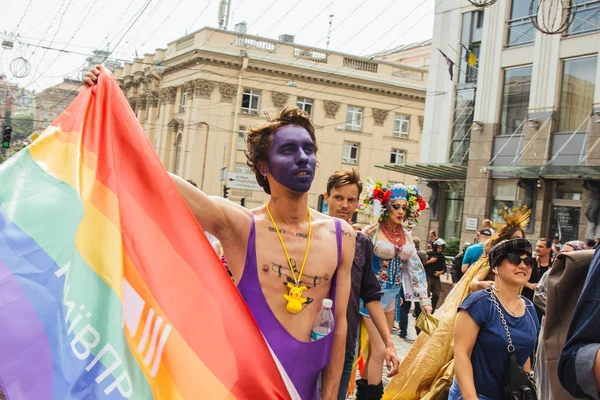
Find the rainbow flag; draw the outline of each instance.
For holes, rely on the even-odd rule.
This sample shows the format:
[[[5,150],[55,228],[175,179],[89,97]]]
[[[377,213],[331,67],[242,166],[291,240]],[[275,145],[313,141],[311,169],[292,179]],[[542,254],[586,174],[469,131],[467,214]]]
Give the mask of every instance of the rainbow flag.
[[[102,71],[97,85],[86,89],[36,141],[0,166],[0,384],[8,400],[85,399],[297,399],[297,393],[275,358],[242,299],[196,221],[161,164],[111,74]]]

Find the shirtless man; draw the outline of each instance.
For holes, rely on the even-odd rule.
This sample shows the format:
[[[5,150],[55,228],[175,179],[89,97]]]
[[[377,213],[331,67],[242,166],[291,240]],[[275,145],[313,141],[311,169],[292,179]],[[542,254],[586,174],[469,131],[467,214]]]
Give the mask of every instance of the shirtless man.
[[[246,156],[258,182],[271,197],[266,205],[250,211],[223,198],[208,196],[178,176],[171,175],[172,180],[202,227],[219,239],[227,256],[228,265],[239,290],[271,348],[283,366],[302,399],[318,399],[318,376],[322,372],[321,399],[336,399],[345,353],[347,325],[346,312],[350,289],[350,272],[354,256],[355,232],[347,223],[308,209],[308,192],[315,175],[317,146],[312,123],[307,115],[294,106],[282,110],[276,118],[248,133]],[[333,333],[311,343],[312,326],[325,298],[332,298],[335,323]],[[301,304],[297,313],[291,313],[288,301],[283,296],[291,294],[293,289],[301,292],[302,299],[311,299]],[[92,86],[97,80],[101,69],[95,68],[85,74],[84,83]]]

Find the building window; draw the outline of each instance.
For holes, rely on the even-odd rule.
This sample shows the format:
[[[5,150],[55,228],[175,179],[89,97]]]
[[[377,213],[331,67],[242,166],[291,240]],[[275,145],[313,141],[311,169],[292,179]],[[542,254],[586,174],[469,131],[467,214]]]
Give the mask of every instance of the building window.
[[[517,184],[516,180],[510,179],[494,179],[494,186],[492,208],[490,218],[494,223],[504,223],[504,221],[498,213],[503,203],[505,211],[510,211],[514,207],[515,201]]]
[[[359,155],[360,143],[352,142],[344,142],[343,147],[342,162],[349,164],[357,164]]]
[[[237,149],[240,150],[245,150],[246,148],[246,140],[247,130],[246,126],[239,126],[237,142]]]
[[[468,153],[470,146],[470,141],[471,127],[473,123],[473,116],[475,104],[475,88],[469,88],[456,91],[456,95],[453,130],[452,135],[449,162],[455,164],[467,166],[468,160]]]
[[[187,91],[182,91],[180,102],[179,111],[180,112],[182,113],[185,112],[186,107],[187,103]]]
[[[236,163],[235,166],[235,172],[240,173],[251,174],[252,172],[251,168],[245,163]]]
[[[531,84],[532,66],[516,67],[504,70],[504,82],[500,123],[500,135],[512,135],[520,126],[522,130],[522,123],[527,117]]]
[[[535,41],[536,30],[531,21],[529,12],[531,3],[531,0],[512,0],[510,19],[508,22],[508,31],[507,46],[509,47],[530,44]],[[536,9],[537,7],[538,0],[534,0],[533,8]]]
[[[260,91],[251,89],[244,89],[242,99],[242,105],[241,107],[242,113],[254,115],[258,114],[260,95]]]
[[[479,63],[479,58],[481,43],[484,14],[482,10],[463,13],[462,24],[460,54],[461,54],[459,67],[459,83],[477,83],[477,74]]]
[[[575,17],[572,23],[567,30],[567,36],[576,35],[594,32],[600,30],[600,0],[593,1],[587,0],[575,0]]]
[[[390,159],[390,163],[395,164],[401,164],[406,162],[406,150],[396,149],[392,149]]]
[[[311,99],[298,97],[297,100],[297,105],[301,110],[306,112],[312,117],[313,100]]]
[[[393,136],[400,138],[408,138],[409,130],[409,116],[396,114],[395,116],[394,125]]]
[[[565,60],[563,64],[563,73],[560,100],[558,132],[574,132],[577,128],[586,129],[582,124],[591,112],[593,103],[595,86],[596,74],[597,56]]]
[[[362,127],[363,109],[364,108],[352,106],[348,106],[347,110],[346,125],[346,130],[355,131],[361,131]]]
[[[180,133],[177,138],[175,148],[176,146],[176,152],[174,161],[174,165],[173,169],[176,176],[180,174],[180,166],[182,150],[182,136]]]

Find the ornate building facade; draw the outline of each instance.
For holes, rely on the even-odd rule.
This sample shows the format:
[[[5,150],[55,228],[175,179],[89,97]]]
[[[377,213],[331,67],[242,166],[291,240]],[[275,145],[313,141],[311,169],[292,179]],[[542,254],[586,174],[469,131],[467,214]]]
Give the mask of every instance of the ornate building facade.
[[[223,195],[223,187],[229,187],[228,197],[251,208],[261,204],[268,198],[261,190],[257,190],[244,156],[246,129],[264,123],[266,114],[273,115],[282,107],[296,105],[309,113],[315,125],[319,148],[317,173],[309,198],[309,206],[325,211],[322,198],[328,176],[338,169],[358,168],[362,176],[385,181],[415,183],[413,176],[377,169],[376,164],[411,162],[418,161],[425,102],[426,70],[389,62],[307,47],[293,43],[289,35],[281,41],[218,29],[204,28],[168,44],[167,48],[158,50],[115,70],[115,75],[132,108],[166,169],[196,183],[199,188],[211,195]]]

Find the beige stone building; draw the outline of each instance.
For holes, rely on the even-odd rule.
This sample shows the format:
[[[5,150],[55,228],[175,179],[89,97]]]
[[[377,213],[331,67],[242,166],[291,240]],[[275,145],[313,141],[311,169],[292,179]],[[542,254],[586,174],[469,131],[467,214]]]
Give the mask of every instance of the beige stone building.
[[[499,0],[484,9],[476,8],[468,0],[450,0],[436,4],[430,70],[420,163],[400,165],[390,169],[413,175],[437,190],[437,204],[429,226],[445,239],[460,238],[462,242],[472,241],[484,218],[501,221],[496,212],[502,203],[510,207],[526,204],[535,210],[527,235],[532,238],[560,235],[562,241],[600,237],[600,89],[600,65],[598,58],[600,47],[600,1],[575,1],[575,18],[565,34],[547,35],[535,30],[529,15],[530,0]],[[441,49],[455,64],[450,78],[447,62],[437,49]],[[470,65],[468,52],[477,59]]]
[[[14,115],[17,104],[14,97],[18,93],[19,89],[17,85],[7,81],[4,75],[0,75],[0,128],[3,128],[11,119]]]
[[[401,64],[417,68],[429,69],[431,54],[431,47],[432,39],[422,41],[403,45],[378,53],[373,56],[379,59]]]
[[[46,89],[35,95],[35,111],[34,132],[39,132],[43,130],[61,114],[75,98],[83,88],[82,82],[76,80],[64,78],[62,82]]]
[[[382,170],[374,165],[384,163],[399,163],[419,160],[420,141],[424,111],[427,71],[386,61],[369,59],[295,44],[293,36],[283,35],[277,40],[244,34],[244,24],[237,24],[236,32],[205,28],[181,38],[156,51],[115,70],[115,75],[156,152],[168,170],[194,182],[205,192],[212,195],[223,195],[225,183],[229,187],[228,198],[251,208],[264,203],[267,197],[257,185],[244,156],[244,137],[246,128],[256,126],[265,121],[264,112],[274,115],[281,107],[297,105],[310,114],[315,125],[319,149],[319,167],[309,198],[309,206],[323,210],[322,197],[328,176],[335,170],[357,168],[363,176],[385,181],[415,183],[413,176]],[[366,221],[364,214],[359,220]]]

